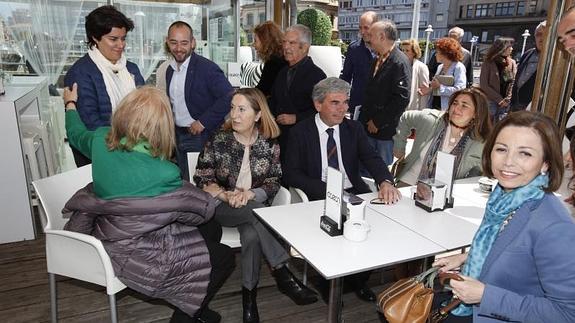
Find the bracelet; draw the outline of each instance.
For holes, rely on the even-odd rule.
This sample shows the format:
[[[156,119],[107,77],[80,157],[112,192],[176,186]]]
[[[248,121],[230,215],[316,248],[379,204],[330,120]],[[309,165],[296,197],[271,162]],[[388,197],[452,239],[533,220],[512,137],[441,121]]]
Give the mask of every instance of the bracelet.
[[[72,103],[76,106],[77,105],[77,101],[73,100],[69,100],[65,102],[64,106],[67,107],[68,104]]]

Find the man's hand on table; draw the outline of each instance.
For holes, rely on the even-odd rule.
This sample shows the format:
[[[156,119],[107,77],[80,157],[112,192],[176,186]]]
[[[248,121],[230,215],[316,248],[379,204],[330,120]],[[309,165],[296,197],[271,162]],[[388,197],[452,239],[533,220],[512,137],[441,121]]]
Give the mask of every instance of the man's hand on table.
[[[402,196],[401,195],[400,191],[390,183],[386,181],[385,181],[381,183],[379,187],[378,198],[382,200],[385,204],[394,204],[400,200]]]

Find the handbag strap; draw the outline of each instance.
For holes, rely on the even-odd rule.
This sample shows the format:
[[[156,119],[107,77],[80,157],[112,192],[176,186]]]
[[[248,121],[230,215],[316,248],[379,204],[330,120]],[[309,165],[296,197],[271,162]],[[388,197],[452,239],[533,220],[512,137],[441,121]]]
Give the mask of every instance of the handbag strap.
[[[453,297],[448,304],[442,307],[431,313],[429,322],[433,323],[437,323],[443,321],[448,316],[449,312],[458,306],[461,302],[461,300],[457,298]],[[460,275],[456,273],[447,272],[438,274],[439,284],[443,286],[448,285],[450,280],[454,279],[458,281],[463,281],[463,279]]]

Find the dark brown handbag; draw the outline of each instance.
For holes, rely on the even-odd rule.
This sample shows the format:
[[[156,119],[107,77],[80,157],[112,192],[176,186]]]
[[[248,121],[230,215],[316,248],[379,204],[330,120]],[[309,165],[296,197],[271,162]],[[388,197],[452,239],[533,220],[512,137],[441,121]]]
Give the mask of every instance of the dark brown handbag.
[[[459,304],[459,300],[452,300],[448,305],[430,313],[434,295],[433,284],[435,278],[438,274],[438,268],[434,267],[416,276],[400,280],[393,284],[388,288],[379,294],[377,301],[378,312],[381,312],[389,323],[423,323],[427,322],[436,323],[440,322],[446,318],[450,310],[454,308]],[[459,275],[452,273],[440,273],[440,284],[444,284],[449,279],[453,279],[462,280]]]

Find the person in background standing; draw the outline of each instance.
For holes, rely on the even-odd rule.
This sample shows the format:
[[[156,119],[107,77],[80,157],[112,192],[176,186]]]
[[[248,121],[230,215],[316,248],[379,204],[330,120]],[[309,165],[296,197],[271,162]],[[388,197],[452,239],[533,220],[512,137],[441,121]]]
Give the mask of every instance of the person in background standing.
[[[391,165],[393,161],[393,135],[395,135],[400,116],[405,110],[409,102],[412,70],[410,63],[406,55],[401,52],[395,44],[398,37],[398,32],[394,23],[390,21],[380,21],[373,24],[369,31],[369,45],[378,53],[378,58],[374,63],[370,71],[370,78],[368,82],[359,120],[363,124],[368,136],[369,142],[386,164]]]
[[[466,70],[467,87],[472,86],[474,77],[473,74],[473,64],[471,54],[467,49],[461,46],[461,52],[463,55],[461,61],[464,66],[465,66]],[[464,35],[464,30],[457,26],[450,29],[448,33],[448,37],[456,40],[461,44],[462,39]],[[440,63],[437,60],[435,51],[430,58],[427,64],[430,73],[429,77],[436,74],[437,69]]]
[[[312,91],[315,84],[327,76],[313,61],[308,55],[312,40],[312,35],[310,29],[306,26],[300,24],[296,24],[288,28],[284,34],[283,45],[283,49],[284,59],[288,62],[288,66],[282,68],[279,73],[272,89],[272,94],[269,100],[269,106],[281,131],[279,139],[282,155],[282,163],[285,159],[285,153],[290,129],[296,124],[313,115],[315,110],[312,98]]]
[[[189,174],[187,156],[187,152],[200,152],[212,132],[219,128],[229,110],[229,106],[233,89],[227,78],[218,65],[194,52],[196,43],[191,26],[184,21],[176,21],[169,26],[166,42],[171,54],[174,59],[166,71],[166,81],[167,91],[173,109],[177,143],[176,151],[178,164],[182,173],[182,178],[189,179]]]
[[[412,74],[410,96],[409,104],[405,110],[421,110],[427,107],[429,99],[429,95],[422,95],[419,89],[420,87],[429,85],[429,72],[427,66],[418,59],[421,57],[421,50],[418,43],[415,39],[409,39],[401,42],[400,47],[402,51],[408,58],[412,65]]]
[[[87,54],[75,62],[66,74],[64,81],[65,86],[71,87],[73,83],[78,83],[78,112],[82,121],[89,130],[95,130],[99,127],[110,125],[112,113],[116,108],[121,99],[138,86],[144,85],[144,80],[137,65],[126,60],[124,53],[127,33],[134,28],[133,21],[112,6],[102,6],[95,9],[86,16],[85,23],[86,37],[89,49]],[[90,159],[71,145],[76,165],[80,167],[91,163]]]
[[[431,108],[447,111],[449,104],[449,99],[453,93],[466,87],[467,82],[465,66],[461,63],[462,57],[461,46],[459,42],[452,38],[447,37],[437,40],[435,44],[437,61],[441,63],[439,66],[430,86],[423,86],[419,89],[423,95],[432,93]]]
[[[254,39],[253,46],[258,56],[264,65],[260,80],[256,87],[268,98],[271,94],[271,90],[280,70],[289,63],[283,58],[283,49],[282,45],[283,37],[283,33],[278,25],[271,21],[267,21],[254,28]]]
[[[511,100],[511,95],[517,69],[516,61],[511,58],[513,47],[514,39],[505,37],[500,37],[494,41],[492,45],[488,50],[481,68],[480,79],[480,87],[486,94],[490,102],[489,104],[490,114],[495,122],[507,114]]]
[[[510,111],[515,111],[524,110],[530,103],[532,99],[537,71],[537,67],[540,53],[545,39],[546,27],[546,21],[542,21],[536,28],[535,33],[535,47],[525,52],[519,61],[517,68],[517,73],[515,77],[515,81],[512,88],[510,106]]]
[[[345,58],[344,65],[339,78],[346,81],[352,85],[349,106],[349,113],[353,116],[356,107],[362,105],[364,98],[366,85],[369,79],[369,74],[371,66],[375,56],[371,49],[367,47],[366,37],[372,24],[379,20],[376,12],[372,11],[367,11],[360,16],[359,25],[359,39],[351,43],[349,47]]]

